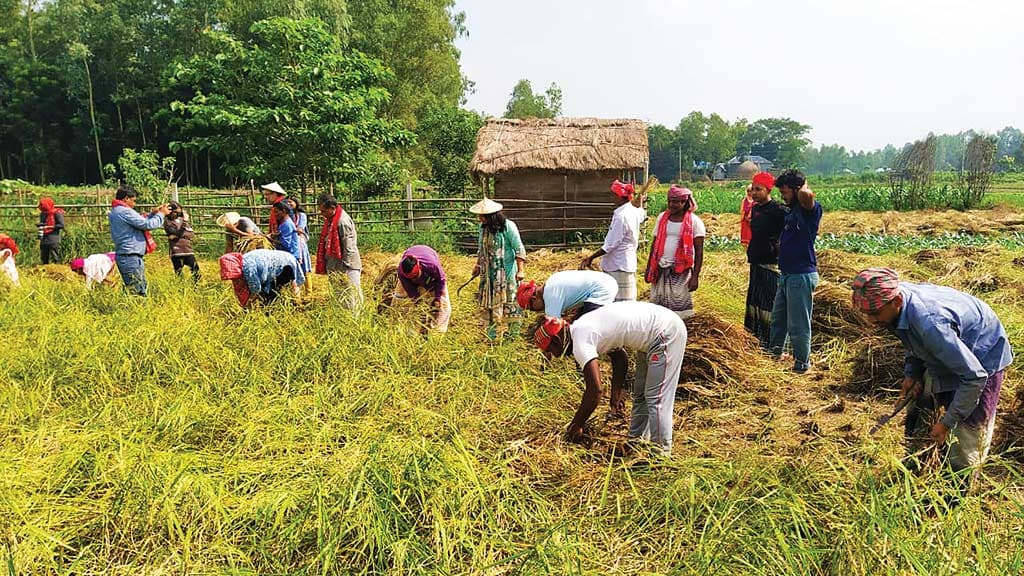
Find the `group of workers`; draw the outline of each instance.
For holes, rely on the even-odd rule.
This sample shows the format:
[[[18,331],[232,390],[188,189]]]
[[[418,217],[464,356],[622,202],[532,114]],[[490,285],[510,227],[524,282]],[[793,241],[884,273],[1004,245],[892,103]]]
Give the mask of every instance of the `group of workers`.
[[[672,447],[674,401],[687,340],[686,320],[694,314],[693,292],[698,291],[706,232],[692,190],[676,185],[669,187],[666,210],[656,217],[644,279],[651,285],[649,302],[637,301],[637,253],[642,225],[647,218],[645,194],[638,194],[632,184],[615,181],[610,188],[616,206],[602,247],[580,261],[579,270],[557,271],[543,282],[525,281],[527,254],[518,229],[497,201],[486,198],[469,208],[479,219],[477,260],[472,275],[479,278],[477,300],[487,337],[492,341],[520,333],[524,310],[539,312],[532,341],[548,357],[572,354],[582,372],[586,390],[565,434],[570,441],[580,439],[603,394],[599,358],[606,356],[611,364],[610,412],[623,416],[629,350],[637,354],[629,434],[667,455]],[[893,269],[875,268],[862,271],[852,282],[852,305],[873,322],[892,331],[907,351],[901,398],[915,397],[907,416],[906,432],[912,453],[918,454],[921,440],[947,447],[947,460],[954,471],[981,463],[990,448],[1000,388],[1013,354],[1002,324],[989,306],[973,296],[949,288],[901,281]],[[765,352],[799,374],[809,373],[813,293],[818,282],[815,242],[823,211],[799,170],[787,170],[776,177],[764,171],[753,177],[741,206],[741,240],[750,266],[744,323]],[[222,280],[230,280],[241,305],[270,301],[289,288],[297,296],[309,273],[326,274],[343,291],[345,306],[356,310],[362,303],[361,266],[354,221],[331,194],[320,195],[317,205],[324,222],[313,265],[308,244],[308,220],[299,202],[273,182],[262,187],[271,215],[267,235],[250,219],[229,212],[217,219],[226,231],[226,253],[219,259]],[[176,273],[189,266],[194,280],[199,280],[188,216],[178,204],[163,205],[144,216],[134,211],[136,192],[129,186],[119,187],[108,219],[115,251],[73,261],[71,265],[92,283],[105,281],[115,264],[127,289],[143,296],[147,292],[143,257],[155,247],[149,232],[164,226]],[[397,264],[394,300],[430,299],[428,329],[443,333],[448,329],[452,308],[445,272],[435,249],[418,244],[405,250]],[[40,202],[39,234],[46,261],[59,257],[59,235],[64,226],[62,214],[48,198]],[[599,258],[601,272],[590,270]],[[777,187],[781,200],[771,197]]]

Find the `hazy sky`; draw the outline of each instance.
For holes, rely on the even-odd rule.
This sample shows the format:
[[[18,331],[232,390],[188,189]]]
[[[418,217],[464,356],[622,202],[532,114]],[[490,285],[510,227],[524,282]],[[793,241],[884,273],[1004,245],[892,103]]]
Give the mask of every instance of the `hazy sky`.
[[[457,0],[456,8],[465,12],[469,36],[459,40],[463,71],[476,85],[467,106],[500,117],[516,81],[527,77],[538,92],[555,82],[563,89],[563,116],[635,117],[672,127],[690,111],[716,112],[730,120],[787,117],[811,125],[814,144],[837,143],[853,149],[874,149],[890,143],[899,145],[932,133],[953,133],[972,128],[993,132],[1009,124],[1024,129],[1024,0],[792,0],[770,1],[732,0]]]

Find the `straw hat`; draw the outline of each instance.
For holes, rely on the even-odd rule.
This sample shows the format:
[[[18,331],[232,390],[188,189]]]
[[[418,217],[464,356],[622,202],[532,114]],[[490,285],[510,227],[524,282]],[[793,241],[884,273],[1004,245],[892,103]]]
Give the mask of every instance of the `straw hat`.
[[[484,199],[471,206],[469,210],[472,214],[485,215],[494,214],[502,210],[503,206],[499,203],[485,197]]]
[[[271,191],[281,195],[286,195],[285,190],[276,181],[269,184],[265,184],[260,186],[261,189]]]
[[[221,227],[225,227],[229,224],[233,226],[233,225],[237,224],[241,217],[239,213],[235,212],[228,212],[223,214],[216,219],[216,223]]]

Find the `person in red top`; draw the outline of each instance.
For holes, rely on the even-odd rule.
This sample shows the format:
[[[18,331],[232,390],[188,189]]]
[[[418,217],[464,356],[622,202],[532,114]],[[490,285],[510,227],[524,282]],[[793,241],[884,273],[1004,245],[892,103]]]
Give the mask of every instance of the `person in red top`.
[[[41,264],[59,263],[61,259],[60,249],[61,233],[65,226],[63,210],[56,207],[53,199],[48,197],[42,197],[37,205],[40,212],[40,219],[37,225],[40,244]]]
[[[261,185],[261,189],[264,195],[265,202],[269,205],[273,206],[278,203],[286,200],[286,193],[277,181],[272,183]],[[268,223],[268,235],[274,236],[277,231],[277,224],[272,216]],[[272,241],[276,242],[276,237],[272,237]]]
[[[741,244],[745,249],[749,245],[752,235],[751,224],[750,226],[752,210],[755,203],[752,197],[752,184],[748,184],[746,188],[746,194],[741,204],[740,238]]]

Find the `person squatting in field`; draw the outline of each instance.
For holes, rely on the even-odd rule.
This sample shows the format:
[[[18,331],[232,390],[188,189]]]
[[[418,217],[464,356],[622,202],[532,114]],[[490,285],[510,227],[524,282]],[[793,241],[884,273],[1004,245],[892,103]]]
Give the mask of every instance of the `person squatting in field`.
[[[694,315],[692,293],[698,289],[703,260],[703,249],[706,232],[705,224],[695,213],[697,206],[691,190],[672,184],[667,195],[667,210],[661,213],[655,221],[654,234],[644,279],[651,285],[650,301],[676,312],[684,320]]]
[[[60,263],[61,259],[60,247],[62,231],[65,229],[64,210],[56,207],[53,199],[49,197],[42,197],[37,205],[40,212],[40,219],[37,224],[40,248],[41,264]]]
[[[244,254],[237,252],[222,255],[219,260],[221,280],[232,280],[234,292],[242,308],[250,307],[257,301],[267,304],[272,303],[285,288],[290,288],[292,294],[297,300],[299,296],[299,287],[305,280],[303,272],[295,257],[287,252],[277,250],[257,249]]]
[[[593,311],[570,323],[550,318],[543,319],[535,334],[535,343],[548,356],[562,356],[571,352],[583,374],[585,389],[581,402],[566,432],[567,440],[576,441],[583,439],[585,424],[599,403],[602,394],[599,356],[618,349],[636,351],[636,375],[632,392],[633,401],[629,437],[651,442],[663,455],[670,456],[672,447],[674,401],[687,339],[687,331],[683,320],[671,310],[650,302],[616,302]],[[625,373],[623,369],[622,380],[617,381],[613,370],[611,400],[613,412],[620,406]]]
[[[792,370],[797,373],[806,373],[810,368],[811,321],[813,302],[812,296],[819,280],[816,264],[815,241],[822,216],[822,207],[815,199],[814,193],[807,187],[804,175],[796,170],[786,170],[774,181],[790,211],[785,218],[785,225],[780,234],[778,264],[781,272],[771,314],[770,341],[770,353],[781,360],[787,337],[791,344],[793,360]]]
[[[402,255],[397,271],[399,283],[392,296],[395,302],[407,299],[417,302],[422,294],[428,293],[432,294],[430,321],[423,331],[434,330],[440,333],[447,332],[452,309],[447,287],[447,279],[438,255],[430,246],[416,245],[407,249]]]
[[[136,203],[137,191],[129,185],[122,185],[117,189],[108,218],[111,237],[115,247],[115,261],[122,278],[124,288],[139,296],[147,296],[147,284],[145,274],[144,256],[155,250],[156,245],[149,231],[162,227],[164,218],[170,211],[167,205],[158,206],[154,211],[144,217],[134,210]]]
[[[525,276],[526,251],[515,223],[505,217],[501,203],[485,198],[470,207],[470,212],[478,216],[479,222],[477,261],[473,269],[473,276],[479,276],[478,303],[482,320],[485,324],[487,337],[492,342],[503,336],[507,330],[514,336],[521,332],[522,309],[517,303],[516,296],[519,284]]]
[[[591,269],[594,259],[601,258],[600,269],[615,278],[619,287],[615,301],[628,300],[636,300],[637,294],[636,272],[637,268],[637,251],[641,225],[646,219],[646,211],[643,207],[643,197],[636,197],[633,185],[615,180],[610,187],[616,206],[609,229],[605,237],[602,247],[581,261],[579,269]]]
[[[317,248],[315,274],[327,275],[332,289],[342,297],[347,308],[354,310],[360,307],[363,301],[363,293],[361,287],[361,273],[362,267],[355,225],[351,217],[331,194],[325,193],[318,198],[318,208],[324,222]]]
[[[897,273],[889,268],[870,268],[859,272],[852,284],[852,304],[874,323],[891,330],[903,344],[906,354],[901,400],[909,394],[916,399],[908,410],[905,426],[909,454],[914,455],[929,442],[945,449],[945,460],[954,472],[975,468],[986,458],[992,441],[997,405],[1006,369],[1012,362],[1012,351],[1005,329],[992,309],[981,300],[951,288],[923,283],[901,282]],[[962,491],[969,486],[970,477],[960,476]],[[946,444],[951,430],[956,442]],[[938,419],[939,409],[945,409],[944,414]]]
[[[116,254],[112,252],[104,254],[93,254],[85,258],[78,258],[71,261],[70,268],[73,272],[86,278],[86,288],[91,289],[94,284],[101,284],[113,287],[114,283],[112,276]]]
[[[775,180],[769,172],[760,172],[753,177],[750,187],[750,197],[753,202],[750,212],[750,240],[746,248],[747,260],[749,264],[749,276],[744,323],[745,328],[757,338],[762,349],[769,350],[771,334],[771,314],[778,288],[780,274],[778,269],[779,237],[784,227],[788,208],[772,198],[771,193]]]
[[[20,251],[15,240],[8,235],[0,233],[0,268],[8,282],[15,287],[20,287],[20,279],[16,264],[15,257]]]
[[[194,232],[189,221],[188,215],[177,202],[171,202],[168,206],[170,210],[164,222],[164,229],[168,239],[171,260],[175,273],[180,279],[183,275],[182,269],[187,266],[190,270],[193,282],[198,283],[200,279],[200,269],[195,257],[192,244],[194,237]]]

